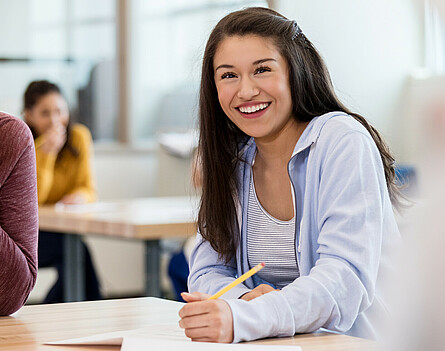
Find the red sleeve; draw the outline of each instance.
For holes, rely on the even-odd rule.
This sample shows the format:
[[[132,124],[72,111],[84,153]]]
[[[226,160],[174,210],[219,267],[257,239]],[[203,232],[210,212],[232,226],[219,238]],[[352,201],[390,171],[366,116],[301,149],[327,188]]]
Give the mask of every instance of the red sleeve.
[[[24,122],[0,112],[0,315],[8,315],[16,311],[24,305],[29,294],[34,287],[37,275],[37,266],[38,215],[35,158],[34,144],[30,131]]]

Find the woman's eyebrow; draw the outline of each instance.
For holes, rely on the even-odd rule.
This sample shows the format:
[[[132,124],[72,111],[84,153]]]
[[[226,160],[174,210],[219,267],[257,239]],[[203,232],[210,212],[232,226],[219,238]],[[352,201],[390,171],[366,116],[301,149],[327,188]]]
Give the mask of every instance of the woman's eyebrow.
[[[268,61],[274,61],[276,62],[277,60],[273,58],[266,58],[258,60],[257,60],[253,62],[253,65],[257,65]]]
[[[233,65],[223,64],[215,68],[215,72],[219,69],[224,68],[226,68],[231,69],[235,67]]]
[[[262,58],[264,59],[260,59],[253,62],[252,65],[257,65],[268,61],[272,61],[276,62],[277,60],[273,58]],[[229,69],[233,69],[234,67],[233,65],[225,64],[221,64],[215,68],[215,72],[219,69],[224,68]]]

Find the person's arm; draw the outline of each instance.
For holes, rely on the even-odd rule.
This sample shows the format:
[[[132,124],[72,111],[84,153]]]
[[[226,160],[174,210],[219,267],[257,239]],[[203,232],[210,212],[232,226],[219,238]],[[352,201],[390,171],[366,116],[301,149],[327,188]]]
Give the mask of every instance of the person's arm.
[[[190,272],[188,282],[188,286],[190,293],[182,293],[181,296],[187,303],[179,312],[180,319],[179,326],[185,329],[185,335],[195,341],[220,342],[231,342],[233,339],[233,322],[232,313],[228,304],[222,299],[208,300],[209,297],[228,285],[233,282],[236,278],[237,271],[234,257],[228,264],[220,260],[217,253],[205,239],[198,233],[195,246],[190,257]],[[238,298],[251,290],[243,284],[239,284],[223,295],[223,298]]]
[[[241,300],[227,300],[231,308],[234,322],[234,341],[250,340],[265,337],[294,335],[296,333],[311,332],[323,327],[334,331],[345,332],[351,328],[359,314],[369,308],[374,299],[375,287],[380,261],[382,243],[384,206],[389,201],[380,156],[370,136],[357,132],[350,132],[340,137],[325,150],[325,161],[322,167],[320,184],[317,200],[318,232],[318,258],[309,275],[300,277],[279,292],[271,292],[248,302]],[[300,240],[304,240],[304,235],[315,228],[302,228]]]
[[[73,128],[72,133],[73,145],[79,153],[75,159],[77,163],[77,170],[74,188],[62,199],[62,202],[67,202],[66,200],[70,198],[75,203],[76,196],[80,196],[84,199],[79,202],[91,202],[96,200],[96,192],[92,167],[92,162],[93,156],[92,154],[93,146],[91,134],[85,126],[77,124]]]
[[[7,121],[0,119],[0,266],[0,315],[8,315],[15,312],[25,303],[28,296],[35,284],[37,275],[37,257],[38,221],[36,176],[34,144],[30,132],[24,123],[13,118],[7,118]]]
[[[57,156],[66,141],[66,129],[60,124],[56,124],[35,140],[37,171],[38,196],[39,204],[43,204],[46,203],[51,191],[53,187],[55,167]]]
[[[54,170],[57,157],[57,154],[47,153],[43,151],[39,145],[39,140],[42,136],[36,139],[36,154],[37,176],[38,202],[40,204],[44,204],[48,197],[53,183],[54,175]]]
[[[235,280],[237,273],[235,259],[234,257],[227,265],[218,258],[218,254],[211,246],[209,242],[204,240],[198,232],[196,239],[196,243],[191,255],[189,264],[190,270],[188,281],[189,292],[199,292],[212,295],[220,290]],[[224,294],[223,298],[237,298],[250,291],[244,284],[240,284]]]

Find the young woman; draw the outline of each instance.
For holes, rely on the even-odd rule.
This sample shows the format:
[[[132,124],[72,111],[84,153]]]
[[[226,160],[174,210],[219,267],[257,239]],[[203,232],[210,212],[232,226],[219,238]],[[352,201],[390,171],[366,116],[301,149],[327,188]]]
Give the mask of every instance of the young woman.
[[[68,107],[67,103],[58,86],[48,81],[34,81],[28,86],[24,95],[24,118],[31,130],[35,140],[37,171],[38,204],[54,204],[58,202],[66,204],[79,204],[94,201],[95,197],[95,191],[91,167],[91,156],[92,142],[90,133],[86,127],[78,124],[71,126]],[[63,235],[55,233],[40,232],[38,253],[39,257],[39,267],[55,266],[58,272],[58,279],[47,295],[44,302],[51,303],[63,302]],[[87,248],[84,245],[86,264],[86,299],[95,300],[101,298],[98,280]]]
[[[400,237],[394,217],[392,203],[397,203],[398,190],[395,183],[394,160],[378,132],[360,115],[350,112],[337,98],[323,60],[296,23],[269,9],[263,8],[249,8],[226,15],[211,32],[204,54],[200,95],[200,157],[202,161],[203,185],[198,224],[199,233],[190,263],[189,292],[182,295],[189,303],[180,310],[180,324],[189,338],[199,341],[234,342],[276,336],[288,336],[321,328],[363,337],[376,337],[379,318],[387,311],[381,282],[391,269],[390,256]],[[229,291],[220,300],[205,300],[263,260],[267,266],[244,283]]]
[[[0,316],[12,314],[23,306],[35,284],[37,276],[37,257],[38,223],[36,177],[34,145],[31,134],[27,126],[21,120],[0,112],[0,268]]]

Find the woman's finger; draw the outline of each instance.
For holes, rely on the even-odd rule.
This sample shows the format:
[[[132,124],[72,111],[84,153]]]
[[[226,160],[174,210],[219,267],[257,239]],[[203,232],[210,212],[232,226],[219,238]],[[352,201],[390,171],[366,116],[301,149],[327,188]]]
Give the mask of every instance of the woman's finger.
[[[209,313],[213,310],[212,301],[198,301],[196,302],[188,303],[182,307],[180,311],[179,312],[179,316],[182,318]]]
[[[179,326],[184,329],[192,328],[196,328],[207,327],[212,324],[211,323],[211,316],[207,313],[205,314],[197,315],[189,317],[182,318],[179,322]]]
[[[201,338],[192,338],[191,340],[194,342],[212,342],[212,340],[208,337],[203,337]]]
[[[183,292],[182,291],[181,296],[186,302],[191,302],[207,300],[210,296],[210,295],[199,292],[187,293],[189,292]]]
[[[252,291],[242,296],[241,299],[248,301],[252,300],[264,294],[257,290],[252,290]]]
[[[209,333],[208,327],[200,327],[196,328],[188,328],[184,330],[186,336],[192,339],[192,340],[197,339],[201,339],[205,338],[209,339],[208,331]]]

